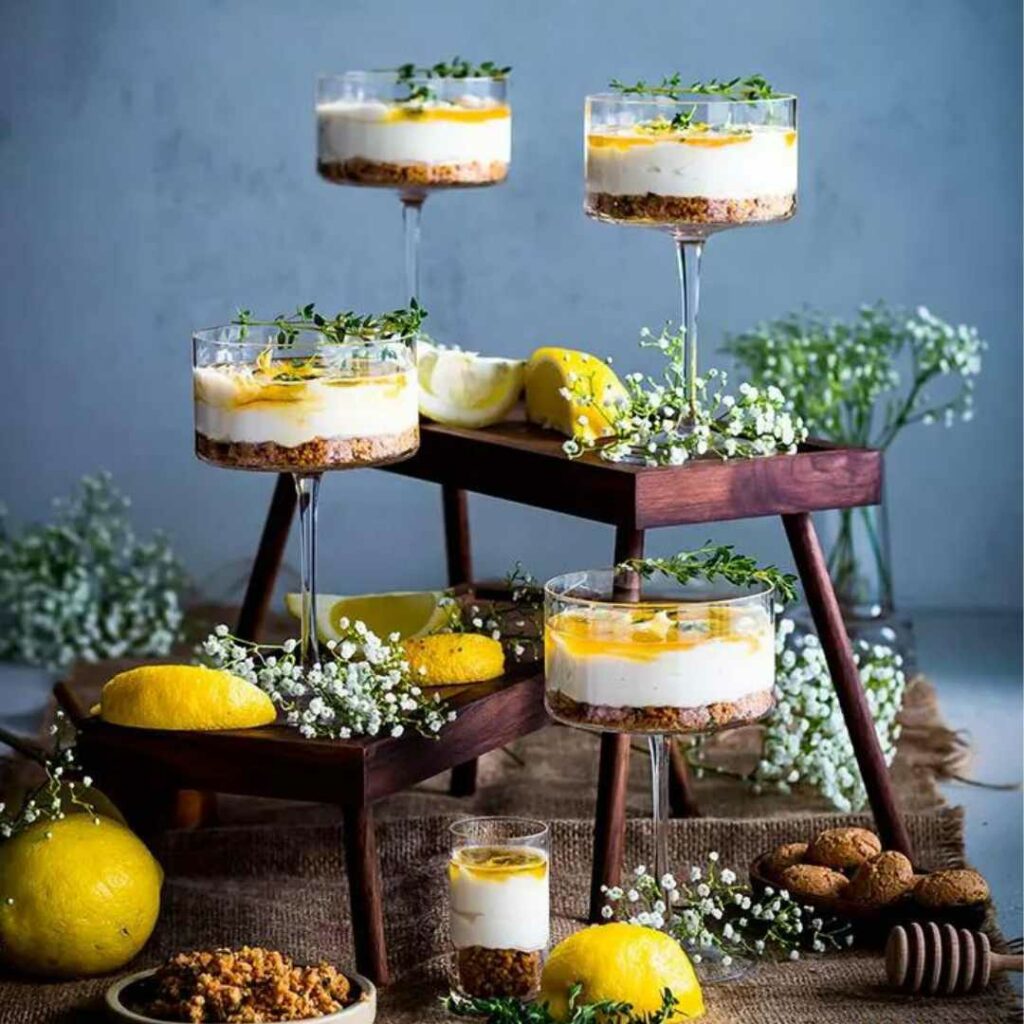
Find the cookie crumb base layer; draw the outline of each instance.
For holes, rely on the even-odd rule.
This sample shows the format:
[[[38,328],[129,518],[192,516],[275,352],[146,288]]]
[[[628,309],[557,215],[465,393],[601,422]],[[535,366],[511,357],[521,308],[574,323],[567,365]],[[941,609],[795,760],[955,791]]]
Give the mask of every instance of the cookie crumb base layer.
[[[649,706],[645,707],[616,707],[578,702],[555,690],[546,691],[546,702],[551,716],[567,724],[604,731],[650,733],[700,733],[753,722],[765,715],[774,705],[774,690],[768,689],[746,695],[735,701],[722,701],[696,707]]]
[[[690,224],[714,226],[726,226],[783,220],[792,217],[796,210],[796,194],[760,196],[746,199],[724,199],[701,197],[673,197],[649,193],[641,195],[619,195],[601,192],[589,192],[586,197],[586,213],[602,220],[662,226]]]
[[[500,161],[482,162],[478,161],[444,164],[413,163],[406,164],[372,161],[359,157],[341,161],[318,161],[317,168],[320,175],[331,183],[384,187],[404,187],[413,186],[429,188],[487,186],[503,182],[507,177],[508,163]]]
[[[540,990],[542,963],[542,951],[528,951],[513,949],[492,949],[479,946],[472,946],[457,951],[456,962],[459,988],[467,995],[475,997],[504,997],[529,998]]]
[[[197,432],[195,436],[195,451],[200,459],[223,467],[259,471],[288,472],[315,472],[343,468],[380,465],[400,460],[414,453],[419,443],[419,424],[399,433],[364,437],[316,438],[293,447],[286,447],[273,442],[258,443],[217,441]]]

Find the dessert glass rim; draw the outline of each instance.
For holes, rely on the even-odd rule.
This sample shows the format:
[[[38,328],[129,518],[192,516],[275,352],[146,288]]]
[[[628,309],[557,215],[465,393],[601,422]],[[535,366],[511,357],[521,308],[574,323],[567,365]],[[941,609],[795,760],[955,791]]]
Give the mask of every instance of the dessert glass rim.
[[[550,826],[541,820],[507,815],[478,815],[458,820],[449,825],[449,832],[454,838],[470,840],[474,838],[471,832],[472,826],[503,824],[522,826],[514,835],[501,839],[500,842],[524,842],[541,839],[550,834]]]
[[[338,348],[347,345],[357,346],[366,344],[395,343],[411,344],[421,336],[421,331],[404,334],[345,335],[345,342],[338,342],[325,332],[314,328],[297,328],[291,340],[278,341],[281,329],[274,325],[246,325],[227,323],[193,330],[191,337],[193,344],[208,343],[224,347],[258,347],[263,350],[269,346],[283,349],[294,347],[296,340],[304,340],[308,343],[315,338],[327,346]]]
[[[340,80],[359,81],[377,80],[391,82],[398,81],[399,68],[379,68],[375,69],[350,70],[339,72],[322,72],[317,74],[316,79],[318,85],[327,82]],[[423,82],[446,83],[450,82],[487,83],[507,83],[512,73],[508,73],[499,78],[492,76],[441,76],[425,74],[415,74],[404,79],[405,82]]]
[[[710,107],[717,106],[735,106],[754,107],[796,102],[798,97],[791,93],[782,93],[766,98],[748,99],[698,93],[685,93],[677,97],[648,94],[625,94],[614,92],[600,92],[586,95],[585,99],[588,103],[592,101],[611,102],[622,104],[644,105],[685,106],[702,105]]]
[[[774,585],[763,583],[744,585],[698,579],[682,584],[668,578],[670,583],[684,592],[678,598],[662,597],[635,600],[581,596],[571,593],[572,588],[581,586],[597,577],[607,576],[611,584],[619,573],[611,567],[566,572],[551,578],[544,585],[545,598],[580,607],[632,610],[674,610],[681,608],[717,607],[759,603],[775,591]],[[685,590],[691,587],[695,590],[714,586],[733,593],[728,596],[705,596],[685,597]]]

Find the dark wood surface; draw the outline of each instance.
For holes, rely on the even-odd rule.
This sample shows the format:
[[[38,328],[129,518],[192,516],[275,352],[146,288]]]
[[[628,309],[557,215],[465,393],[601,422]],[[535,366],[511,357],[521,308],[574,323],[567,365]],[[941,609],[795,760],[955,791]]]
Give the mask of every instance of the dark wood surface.
[[[784,525],[804,591],[850,736],[875,820],[884,848],[897,850],[914,860],[908,832],[898,811],[894,790],[854,658],[850,642],[811,516],[805,513],[783,516]]]
[[[716,521],[874,504],[881,500],[882,453],[872,450],[844,447],[818,441],[808,442],[798,454],[746,460],[699,459],[680,466],[651,468],[604,461],[594,454],[574,461],[563,455],[561,436],[525,422],[521,416],[489,428],[474,430],[422,423],[420,451],[409,460],[385,467],[386,471],[631,529]]]
[[[165,788],[202,790],[287,799],[302,799],[348,806],[362,806],[413,785],[542,727],[548,721],[543,704],[543,677],[538,666],[514,666],[499,680],[444,690],[459,713],[457,720],[445,726],[437,740],[414,735],[346,740],[305,740],[293,729],[282,726],[222,731],[169,731],[119,727],[88,716],[88,710],[103,682],[116,672],[137,663],[125,661],[85,666],[58,688],[58,698],[79,725],[79,743],[82,759],[99,781],[129,773],[133,778],[156,780]]]
[[[383,896],[379,868],[372,806],[345,807],[343,837],[347,873],[349,881],[351,916],[356,969],[383,986],[390,981],[384,922]]]

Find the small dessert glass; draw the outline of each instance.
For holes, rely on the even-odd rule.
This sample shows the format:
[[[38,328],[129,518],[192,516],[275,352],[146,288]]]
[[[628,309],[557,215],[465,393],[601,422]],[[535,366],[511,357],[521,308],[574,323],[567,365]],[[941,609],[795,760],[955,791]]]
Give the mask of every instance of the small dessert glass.
[[[775,638],[772,589],[695,581],[683,585],[671,580],[642,581],[636,573],[603,569],[570,573],[550,579],[545,586],[545,702],[551,717],[566,725],[596,731],[647,735],[651,754],[656,876],[660,881],[669,870],[668,835],[669,736],[712,733],[756,721],[774,706]],[[665,906],[672,909],[672,892],[664,891]]]
[[[543,822],[521,818],[485,817],[464,820],[451,825],[451,852],[448,867],[451,944],[453,949],[455,987],[466,996],[531,998],[539,991],[542,968],[550,937],[550,886],[549,829]]]
[[[303,665],[310,666],[318,660],[315,619],[316,577],[316,514],[322,472],[388,464],[411,457],[419,446],[418,389],[415,366],[416,336],[362,336],[340,343],[316,331],[301,331],[285,338],[276,327],[227,325],[196,332],[192,339],[192,356],[196,455],[204,461],[226,468],[291,474],[294,479],[299,507],[302,610],[301,627]]]
[[[797,187],[797,97],[789,95],[753,100],[684,95],[677,99],[647,95],[627,96],[615,93],[590,95],[585,100],[585,211],[591,218],[608,223],[655,228],[670,233],[675,240],[680,291],[681,324],[685,331],[688,398],[692,414],[696,410],[697,340],[700,264],[704,242],[712,234],[725,229],[787,220],[795,214]]]
[[[506,179],[511,158],[511,118],[507,77],[418,77],[403,80],[397,70],[353,71],[321,76],[316,84],[317,171],[325,180],[338,184],[396,189],[402,202],[405,239],[406,296],[420,299],[419,258],[421,209],[429,192],[457,188],[477,188],[501,184]]]

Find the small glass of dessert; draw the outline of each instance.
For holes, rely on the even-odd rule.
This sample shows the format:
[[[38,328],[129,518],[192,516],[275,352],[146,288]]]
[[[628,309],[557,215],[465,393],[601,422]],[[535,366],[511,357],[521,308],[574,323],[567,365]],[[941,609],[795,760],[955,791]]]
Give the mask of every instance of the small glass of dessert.
[[[449,862],[450,934],[455,960],[455,985],[462,994],[474,997],[511,997],[529,999],[539,991],[543,963],[549,941],[550,917],[549,828],[540,821],[506,817],[465,819],[450,826],[452,848]]]
[[[419,447],[418,389],[415,365],[416,334],[361,328],[355,319],[357,334],[337,336],[320,331],[238,323],[197,331],[192,338],[195,446],[199,459],[224,468],[292,474],[295,483],[299,507],[302,608],[301,630],[303,663],[308,666],[318,661],[315,621],[316,570],[316,516],[321,474],[328,471],[383,465],[411,457]]]
[[[669,766],[668,738],[676,735],[712,733],[758,720],[774,706],[775,648],[773,589],[769,586],[745,587],[694,580],[683,585],[667,577],[643,580],[632,570],[601,569],[556,576],[545,585],[545,701],[551,717],[566,725],[596,731],[647,735],[649,740],[652,768],[656,876],[659,880],[669,871],[667,839]],[[666,906],[671,906],[670,893],[665,894]]]
[[[419,249],[421,208],[428,193],[435,190],[492,186],[505,182],[511,158],[511,109],[508,102],[508,70],[489,62],[475,67],[459,60],[422,69],[409,64],[395,70],[351,71],[318,78],[316,104],[318,146],[317,171],[325,180],[337,184],[389,188],[398,191],[403,207],[407,298],[419,298]]]
[[[588,96],[585,105],[585,213],[597,220],[614,224],[655,228],[668,232],[675,239],[680,290],[681,324],[685,330],[688,397],[691,411],[696,409],[697,339],[700,261],[705,239],[724,229],[788,220],[796,213],[798,148],[795,96],[775,93],[760,77],[730,83],[694,84],[687,89],[676,76],[657,86],[611,84],[619,91]]]

